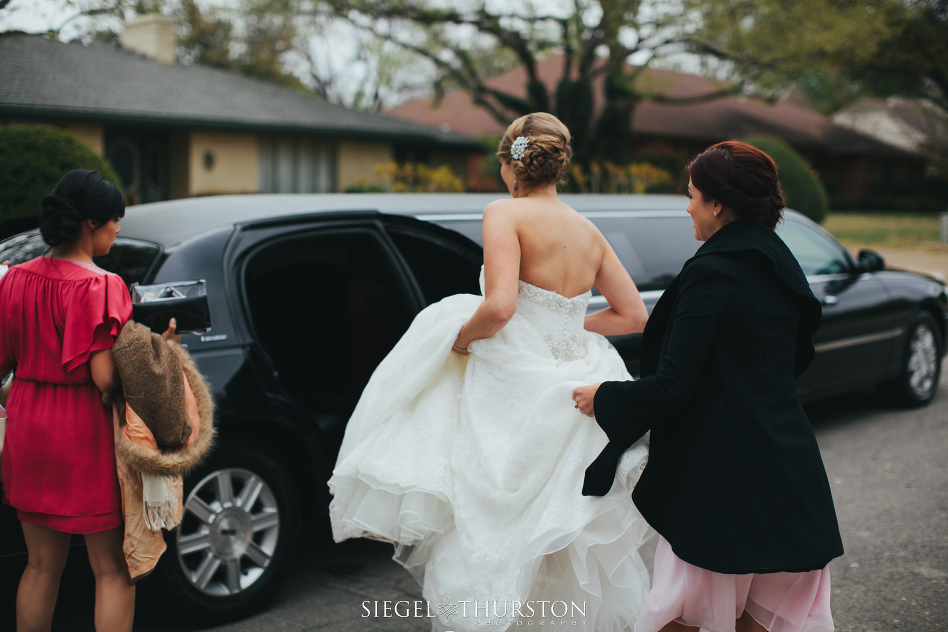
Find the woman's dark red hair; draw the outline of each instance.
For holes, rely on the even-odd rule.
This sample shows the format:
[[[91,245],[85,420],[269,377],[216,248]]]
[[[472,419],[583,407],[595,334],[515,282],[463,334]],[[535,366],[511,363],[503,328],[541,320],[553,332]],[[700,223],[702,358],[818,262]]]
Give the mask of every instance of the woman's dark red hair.
[[[770,156],[753,146],[737,141],[726,141],[714,145],[698,155],[687,165],[686,170],[694,187],[699,190],[705,199],[719,202],[734,212],[738,221],[746,223],[765,223],[773,229],[782,218],[782,212],[786,202],[777,174],[776,164]]]

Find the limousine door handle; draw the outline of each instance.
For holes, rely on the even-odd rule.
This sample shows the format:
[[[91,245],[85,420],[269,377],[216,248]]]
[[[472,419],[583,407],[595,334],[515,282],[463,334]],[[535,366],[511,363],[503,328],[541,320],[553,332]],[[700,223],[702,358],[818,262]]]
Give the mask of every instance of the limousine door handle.
[[[822,303],[826,305],[834,305],[838,303],[838,298],[834,295],[825,295],[822,299]]]

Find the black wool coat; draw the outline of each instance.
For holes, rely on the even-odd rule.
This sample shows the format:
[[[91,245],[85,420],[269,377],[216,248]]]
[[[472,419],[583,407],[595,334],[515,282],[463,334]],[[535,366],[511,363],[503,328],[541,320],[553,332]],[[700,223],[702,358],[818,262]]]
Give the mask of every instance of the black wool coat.
[[[733,574],[818,570],[843,552],[833,501],[816,439],[796,394],[794,380],[814,358],[812,338],[820,323],[821,310],[798,263],[775,231],[761,224],[732,223],[718,230],[685,265],[654,308],[642,337],[641,380],[603,383],[594,400],[595,416],[611,442],[586,470],[583,495],[606,495],[612,484],[621,452],[651,430],[649,461],[631,496],[642,515],[670,544],[679,559],[714,572]]]

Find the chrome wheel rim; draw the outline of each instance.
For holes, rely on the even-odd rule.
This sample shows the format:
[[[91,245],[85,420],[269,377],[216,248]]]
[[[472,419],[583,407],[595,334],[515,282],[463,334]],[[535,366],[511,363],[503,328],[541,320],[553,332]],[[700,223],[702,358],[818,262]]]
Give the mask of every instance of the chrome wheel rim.
[[[280,524],[279,510],[272,490],[261,477],[247,470],[232,468],[214,471],[196,485],[186,500],[182,522],[176,533],[178,560],[186,577],[195,588],[205,594],[216,596],[234,595],[245,591],[260,579],[272,559],[279,538]]]
[[[934,387],[937,368],[938,349],[935,334],[929,325],[921,324],[914,330],[910,342],[907,368],[908,384],[914,395],[921,399],[927,398],[931,393]]]

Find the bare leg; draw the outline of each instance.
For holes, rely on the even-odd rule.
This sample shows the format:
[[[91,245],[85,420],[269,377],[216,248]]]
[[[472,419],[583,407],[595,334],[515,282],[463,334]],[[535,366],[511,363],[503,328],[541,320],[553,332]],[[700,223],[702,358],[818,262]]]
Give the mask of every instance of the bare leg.
[[[66,562],[70,538],[69,534],[56,531],[45,526],[21,522],[22,528],[28,551],[28,563],[19,583],[16,602],[17,632],[48,632],[51,628],[52,620],[58,593],[61,574]]]
[[[745,611],[736,623],[736,632],[767,632],[767,629],[751,617],[749,613]]]
[[[659,632],[699,632],[699,627],[686,626],[679,623],[673,621],[665,625]]]
[[[119,527],[111,530],[84,535],[91,567],[95,576],[96,588],[95,595],[95,628],[97,632],[131,632],[134,617],[135,587],[131,581],[123,550],[124,527]]]

